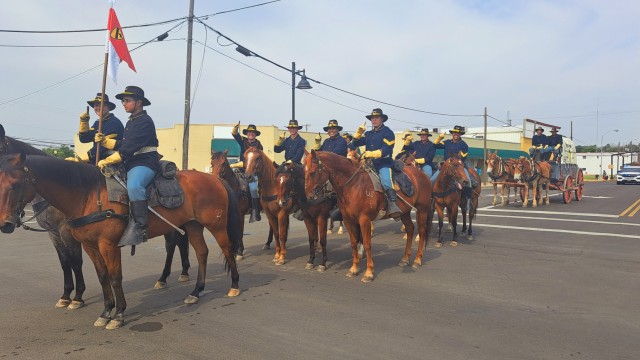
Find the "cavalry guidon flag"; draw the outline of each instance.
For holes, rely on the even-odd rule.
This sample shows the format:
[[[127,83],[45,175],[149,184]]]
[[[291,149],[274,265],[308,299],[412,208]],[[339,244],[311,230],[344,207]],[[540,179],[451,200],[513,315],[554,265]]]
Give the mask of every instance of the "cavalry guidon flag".
[[[107,40],[106,45],[108,54],[108,74],[117,85],[117,76],[119,63],[123,61],[127,63],[131,69],[135,72],[136,70],[129,52],[122,29],[119,22],[114,9],[110,8],[109,13],[107,31]]]

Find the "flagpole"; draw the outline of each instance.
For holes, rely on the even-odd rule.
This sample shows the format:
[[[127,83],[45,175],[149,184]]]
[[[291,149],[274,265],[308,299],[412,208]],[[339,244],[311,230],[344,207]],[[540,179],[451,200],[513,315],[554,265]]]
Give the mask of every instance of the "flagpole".
[[[101,93],[101,98],[99,114],[98,133],[102,133],[103,115],[103,108],[105,104],[104,98],[105,100],[106,83],[108,63],[108,59],[109,51],[108,47],[105,47],[106,51],[105,50],[104,62],[103,77]],[[96,167],[100,158],[100,143],[96,148]]]

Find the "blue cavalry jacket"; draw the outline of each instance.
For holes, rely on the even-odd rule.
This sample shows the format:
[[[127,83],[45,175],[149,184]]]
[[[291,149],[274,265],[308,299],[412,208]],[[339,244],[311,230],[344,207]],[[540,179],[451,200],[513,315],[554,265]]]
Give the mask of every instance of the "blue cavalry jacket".
[[[395,135],[389,127],[382,125],[377,129],[366,131],[360,139],[353,139],[350,146],[352,150],[357,147],[365,145],[365,150],[369,151],[382,150],[382,158],[373,159],[373,164],[378,171],[384,167],[391,167],[393,163],[392,155],[395,142]]]
[[[419,167],[423,167],[425,165],[429,165],[433,167],[432,163],[435,155],[436,149],[434,142],[428,141],[424,142],[420,141],[416,141],[411,144],[414,150],[414,158],[419,159],[424,158],[425,162]]]
[[[254,139],[254,141],[250,143],[248,138],[240,135],[241,134],[232,134],[232,135],[236,141],[240,146],[241,150],[240,149],[239,161],[244,161],[244,153],[248,147],[256,147],[260,149],[261,150],[263,150],[263,147],[261,143],[258,139]]]
[[[548,145],[548,139],[546,135],[542,134],[543,135],[537,135],[537,134],[532,137],[532,146],[543,146]]]
[[[306,145],[306,141],[298,135],[295,139],[290,138],[292,137],[287,137],[280,146],[274,146],[274,152],[279,153],[285,150],[285,161],[291,160],[296,163],[301,164],[301,161],[304,154],[304,149]]]
[[[99,126],[99,120],[96,120],[89,131],[78,134],[81,143],[93,143],[92,147],[88,152],[90,163],[95,164],[97,147],[100,146],[100,160],[106,158],[112,151],[105,148],[94,142],[94,138]],[[102,128],[102,132],[105,136],[109,135],[116,134],[116,140],[122,140],[123,137],[124,127],[121,121],[113,114],[109,113],[103,120]]]
[[[443,141],[445,142],[438,144],[434,144],[435,149],[444,149],[444,159],[446,160],[452,156],[456,156],[461,152],[467,155],[469,150],[467,145],[462,139],[457,142],[453,142],[451,139]],[[466,155],[462,157],[462,160],[466,162]]]
[[[125,165],[127,171],[137,166],[146,166],[157,172],[159,166],[159,155],[157,151],[153,151],[135,154],[144,147],[157,147],[159,143],[156,135],[156,131],[154,123],[151,117],[144,111],[131,116],[126,124],[122,140],[117,141],[114,150],[119,151]]]
[[[320,149],[322,151],[326,151],[334,153],[345,157],[347,156],[348,148],[346,140],[337,134],[335,137],[330,137],[325,139]]]

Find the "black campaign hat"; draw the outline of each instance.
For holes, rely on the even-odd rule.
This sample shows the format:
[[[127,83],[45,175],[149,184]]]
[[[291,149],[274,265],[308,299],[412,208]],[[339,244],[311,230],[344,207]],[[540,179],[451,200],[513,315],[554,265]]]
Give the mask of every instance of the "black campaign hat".
[[[461,126],[455,124],[454,129],[450,130],[450,133],[457,133],[461,135],[464,135],[465,133],[465,128]]]
[[[256,126],[252,124],[251,124],[247,126],[247,128],[242,130],[243,135],[248,135],[246,134],[250,131],[252,131],[256,133],[256,137],[260,135],[261,133],[261,132],[257,130]]]
[[[95,98],[87,101],[87,104],[93,107],[96,102],[100,103],[101,101],[102,103],[102,95],[101,93],[97,93]],[[110,111],[115,109],[116,107],[117,106],[113,103],[109,101],[109,97],[105,93],[104,100]]]
[[[552,133],[557,133],[558,132],[558,128],[557,127],[553,127],[551,130]]]
[[[302,129],[303,126],[299,126],[297,120],[290,120],[288,125],[285,127],[289,128],[293,128]]]
[[[376,108],[374,109],[373,109],[371,114],[366,116],[365,117],[370,120],[371,120],[371,118],[375,116],[379,116],[382,117],[384,123],[385,122],[386,122],[388,118],[389,117],[385,114],[383,112],[380,108]]]
[[[143,106],[147,106],[151,105],[150,101],[144,96],[144,89],[143,91],[140,87],[134,86],[127,86],[123,92],[115,96],[117,100],[122,100],[124,96],[129,96],[142,100],[143,104]]]
[[[428,129],[427,128],[423,128],[418,134],[419,135],[427,135],[429,137],[433,135],[431,134],[430,134]]]
[[[537,126],[539,127],[535,128],[535,131],[542,130],[543,133],[544,131],[544,130],[541,126]]]
[[[344,128],[343,127],[338,125],[338,121],[334,119],[330,120],[329,119],[328,125],[322,129],[326,132],[330,128],[337,128],[339,132],[340,131]]]

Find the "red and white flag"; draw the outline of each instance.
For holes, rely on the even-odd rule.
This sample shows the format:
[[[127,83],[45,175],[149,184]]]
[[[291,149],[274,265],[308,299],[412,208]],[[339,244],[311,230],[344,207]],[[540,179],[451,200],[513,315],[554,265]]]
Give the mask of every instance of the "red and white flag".
[[[123,61],[127,63],[132,70],[136,73],[136,70],[130,55],[124,36],[123,32],[114,9],[110,8],[109,13],[107,30],[108,30],[107,34],[106,51],[108,54],[108,74],[117,85],[117,77],[119,64]]]

